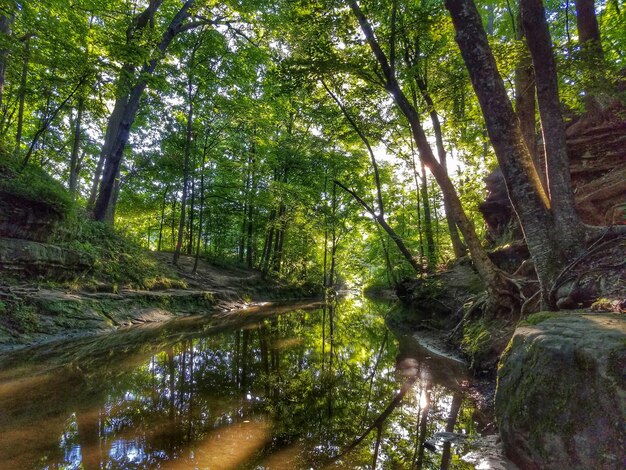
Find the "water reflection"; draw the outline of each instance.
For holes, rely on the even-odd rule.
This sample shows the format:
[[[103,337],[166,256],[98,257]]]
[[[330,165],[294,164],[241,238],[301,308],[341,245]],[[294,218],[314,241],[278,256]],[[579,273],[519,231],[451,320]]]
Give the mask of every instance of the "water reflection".
[[[462,385],[468,380],[463,369],[453,361],[432,357],[409,341],[396,339],[383,323],[388,304],[346,299],[330,306],[249,312],[226,322],[200,317],[179,320],[155,327],[136,328],[99,338],[39,348],[4,358],[0,371],[0,459],[6,468],[86,469],[185,468],[386,468],[473,468],[459,457],[472,446],[471,438],[477,434],[474,411]]]

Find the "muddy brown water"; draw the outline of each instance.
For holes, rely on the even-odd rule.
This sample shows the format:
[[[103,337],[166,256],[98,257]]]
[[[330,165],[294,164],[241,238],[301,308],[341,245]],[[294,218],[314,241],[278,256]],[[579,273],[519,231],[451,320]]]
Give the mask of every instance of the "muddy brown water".
[[[354,297],[343,299],[331,306],[305,305],[259,308],[222,319],[204,316],[179,319],[162,324],[132,328],[107,335],[45,345],[5,355],[0,362],[0,469],[175,469],[202,468],[220,469],[377,468],[472,468],[482,465],[476,455],[491,418],[477,412],[467,391],[471,379],[462,364],[426,351],[407,338],[396,338],[384,323],[391,304]]]

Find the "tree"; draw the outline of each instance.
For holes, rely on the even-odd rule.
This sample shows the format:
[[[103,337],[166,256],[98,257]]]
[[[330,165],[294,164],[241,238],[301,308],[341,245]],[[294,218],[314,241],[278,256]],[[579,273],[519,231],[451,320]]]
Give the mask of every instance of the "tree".
[[[499,311],[500,307],[510,310],[516,308],[517,302],[506,277],[490,260],[479,239],[472,224],[464,212],[461,202],[447,173],[435,157],[422,126],[419,115],[404,93],[396,77],[394,68],[381,47],[368,20],[363,13],[356,0],[349,0],[349,4],[382,71],[382,79],[385,87],[410,125],[413,137],[422,160],[432,173],[440,187],[451,211],[452,215],[466,242],[477,270],[486,284],[494,304],[494,309]]]
[[[126,62],[123,66],[117,83],[117,95],[113,111],[109,119],[101,154],[104,162],[104,169],[93,211],[95,219],[101,221],[105,220],[111,203],[115,182],[119,175],[119,171],[124,149],[127,143],[139,106],[141,98],[151,76],[171,43],[177,35],[195,25],[186,21],[191,15],[190,10],[194,4],[194,0],[187,0],[170,21],[162,35],[154,51],[150,51],[147,59],[138,71],[137,66],[131,62]],[[164,0],[151,0],[146,9],[135,17],[126,32],[127,46],[132,47],[142,37],[144,30],[155,28],[155,15]]]
[[[604,57],[597,17],[595,11],[594,0],[575,0],[577,29],[580,48],[582,69],[585,92],[585,102],[588,112],[595,114],[599,113],[602,109],[598,94],[598,89],[601,88],[605,80],[604,69]]]
[[[422,267],[417,260],[409,250],[402,239],[388,223],[385,217],[385,212],[381,186],[380,174],[377,162],[371,145],[368,138],[363,132],[335,93],[331,90],[322,79],[322,84],[329,95],[338,106],[367,149],[372,165],[376,189],[378,211],[368,204],[354,191],[348,188],[336,179],[334,183],[353,196],[371,215],[395,243],[407,262],[412,266],[416,273],[421,273]]]
[[[535,71],[539,104],[546,151],[546,171],[550,193],[544,191],[521,132],[519,121],[514,113],[488,43],[479,13],[472,0],[446,0],[446,7],[450,13],[457,32],[456,39],[464,59],[483,111],[489,135],[505,179],[509,196],[519,219],[538,275],[544,306],[554,307],[554,299],[549,295],[554,282],[562,269],[578,255],[585,246],[587,234],[575,211],[569,178],[569,168],[564,139],[564,129],[558,106],[558,89],[556,85],[556,71],[542,3],[536,0],[522,0],[522,17]]]

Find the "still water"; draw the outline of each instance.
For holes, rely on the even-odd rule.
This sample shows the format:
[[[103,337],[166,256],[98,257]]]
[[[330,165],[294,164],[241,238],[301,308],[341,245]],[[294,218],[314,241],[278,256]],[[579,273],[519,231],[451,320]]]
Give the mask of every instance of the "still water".
[[[378,468],[475,468],[461,457],[471,452],[476,438],[486,424],[467,396],[468,375],[459,363],[428,353],[406,338],[398,338],[384,324],[391,305],[348,297],[332,305],[296,305],[250,310],[227,318],[189,317],[158,325],[133,328],[99,337],[46,345],[5,356],[0,362],[0,469],[180,469],[203,468],[219,469]]]

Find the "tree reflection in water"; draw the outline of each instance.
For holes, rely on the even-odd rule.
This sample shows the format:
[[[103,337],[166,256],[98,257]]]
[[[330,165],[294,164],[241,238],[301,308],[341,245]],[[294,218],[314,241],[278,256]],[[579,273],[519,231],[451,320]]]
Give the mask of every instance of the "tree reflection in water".
[[[4,361],[0,373],[0,459],[11,468],[253,468],[368,467],[385,468],[473,468],[459,458],[471,443],[468,439],[436,440],[437,432],[476,435],[472,406],[461,384],[468,381],[461,366],[452,361],[431,356],[406,339],[396,339],[383,322],[390,305],[350,297],[320,308],[296,309],[282,313],[260,312],[241,315],[229,327],[208,318],[183,319],[153,328],[137,328],[102,337],[15,354]]]

